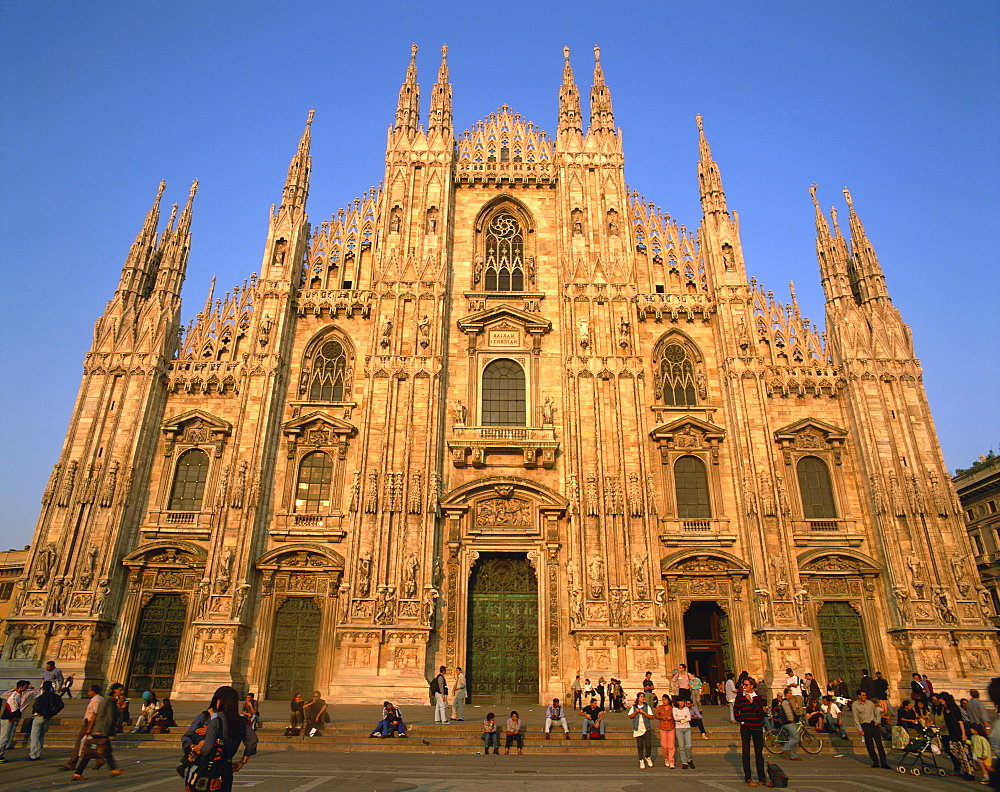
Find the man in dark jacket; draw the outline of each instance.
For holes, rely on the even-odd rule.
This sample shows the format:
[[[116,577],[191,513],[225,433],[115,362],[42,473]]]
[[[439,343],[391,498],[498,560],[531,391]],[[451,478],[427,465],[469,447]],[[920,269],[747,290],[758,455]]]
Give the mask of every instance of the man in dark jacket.
[[[33,701],[33,718],[30,739],[30,749],[27,761],[36,761],[40,759],[44,743],[44,737],[52,719],[63,709],[64,705],[62,698],[54,692],[52,681],[44,681],[43,686],[43,692]]]
[[[888,680],[884,679],[881,673],[877,671],[873,682],[875,690],[874,698],[881,708],[886,717],[890,714],[888,696],[889,688],[889,684]]]
[[[117,768],[110,739],[116,734],[120,709],[118,705],[124,694],[123,684],[115,683],[111,688],[109,696],[104,698],[98,706],[95,716],[90,722],[88,732],[89,744],[81,750],[81,757],[74,771],[73,780],[84,780],[83,773],[93,753],[97,754],[98,764],[107,764],[111,770],[111,775],[116,776],[121,774],[122,770]]]
[[[434,696],[435,716],[435,723],[446,724],[450,722],[447,712],[448,702],[448,691],[447,680],[445,676],[446,666],[441,666],[438,674],[431,683],[431,690]]]
[[[759,786],[752,780],[750,756],[750,747],[752,742],[759,785],[767,785],[767,780],[763,752],[764,703],[755,690],[756,686],[752,679],[748,678],[743,681],[734,702],[733,709],[735,720],[739,723],[742,742],[742,761],[745,783],[749,786]]]
[[[870,701],[876,699],[876,687],[873,679],[869,675],[868,669],[862,669],[862,676],[857,688],[866,692],[867,696]]]

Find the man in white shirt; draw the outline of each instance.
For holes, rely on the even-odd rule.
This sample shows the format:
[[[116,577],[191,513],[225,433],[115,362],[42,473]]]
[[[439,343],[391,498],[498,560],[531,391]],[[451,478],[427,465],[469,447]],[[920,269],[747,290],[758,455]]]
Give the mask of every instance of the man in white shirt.
[[[100,694],[100,685],[92,685],[84,694],[90,698],[84,714],[83,724],[74,743],[74,752],[70,759],[59,769],[68,770],[74,770],[81,754],[84,738],[89,734],[90,726],[96,716],[98,708],[104,698]]]
[[[0,708],[5,716],[0,722],[0,763],[5,763],[4,753],[9,744],[13,743],[16,727],[22,715],[25,702],[25,695],[30,685],[29,680],[20,680],[14,689],[4,694],[0,699]]]
[[[727,676],[724,687],[724,692],[726,701],[729,707],[730,717],[731,723],[735,725],[737,722],[734,716],[734,705],[737,695],[737,689],[733,672],[727,672]]]
[[[558,698],[554,698],[551,705],[546,709],[545,734],[545,740],[550,739],[550,732],[553,725],[558,724],[564,729],[565,739],[570,740],[568,724],[565,716],[565,712]]]
[[[842,712],[840,708],[833,700],[832,696],[824,696],[819,710],[823,713],[825,722],[831,734],[838,731],[842,739],[847,739],[846,731],[843,725]]]
[[[791,689],[792,695],[798,696],[801,698],[803,693],[800,676],[794,674],[792,668],[790,668],[786,668],[786,680],[785,687]]]

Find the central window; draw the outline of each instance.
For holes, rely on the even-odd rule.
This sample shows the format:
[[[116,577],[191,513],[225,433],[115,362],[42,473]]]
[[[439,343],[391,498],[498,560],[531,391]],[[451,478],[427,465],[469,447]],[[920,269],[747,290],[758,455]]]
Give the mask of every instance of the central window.
[[[324,452],[319,451],[310,453],[303,458],[300,465],[295,502],[295,513],[327,513],[330,509],[330,487],[332,480],[333,466],[331,458]]]
[[[660,364],[660,372],[662,380],[662,396],[664,404],[670,406],[684,406],[697,404],[697,396],[694,366],[686,348],[679,344],[674,343],[665,347]]]
[[[524,369],[513,360],[501,359],[490,363],[484,370],[482,380],[482,402],[481,425],[488,426],[526,426],[526,394]]]
[[[486,291],[519,292],[524,290],[524,272],[523,267],[524,245],[524,234],[521,226],[514,216],[507,213],[499,213],[491,220],[487,228],[486,237],[485,278],[484,286]]]
[[[338,402],[343,400],[346,363],[346,355],[343,347],[337,340],[331,340],[324,343],[316,354],[313,360],[313,370],[309,380],[308,393],[308,401]]]

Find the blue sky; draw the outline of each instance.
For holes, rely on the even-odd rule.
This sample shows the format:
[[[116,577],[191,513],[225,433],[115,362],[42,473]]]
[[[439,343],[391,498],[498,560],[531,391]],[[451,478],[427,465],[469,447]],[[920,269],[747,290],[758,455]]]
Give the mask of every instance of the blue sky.
[[[505,103],[553,133],[564,44],[570,46],[580,91],[589,93],[593,45],[599,44],[624,144],[630,185],[690,227],[698,224],[696,113],[701,112],[732,208],[740,213],[747,269],[784,300],[793,279],[804,314],[818,321],[823,317],[808,186],[817,181],[822,204],[843,206],[841,187],[848,185],[886,272],[891,296],[912,328],[947,465],[964,468],[989,448],[1000,448],[998,327],[1000,224],[1000,5],[995,2],[713,2],[406,3],[402,2],[62,2],[0,1],[0,332],[0,549],[25,545],[33,534],[39,498],[65,436],[94,322],[113,293],[124,257],[162,178],[167,180],[166,202],[184,201],[191,179],[200,178],[184,307],[185,321],[200,309],[213,274],[224,291],[259,269],[269,205],[279,199],[283,177],[309,108],[315,107],[310,217],[318,223],[382,178],[385,137],[412,42],[416,42],[425,113],[442,43],[448,43],[458,131]]]

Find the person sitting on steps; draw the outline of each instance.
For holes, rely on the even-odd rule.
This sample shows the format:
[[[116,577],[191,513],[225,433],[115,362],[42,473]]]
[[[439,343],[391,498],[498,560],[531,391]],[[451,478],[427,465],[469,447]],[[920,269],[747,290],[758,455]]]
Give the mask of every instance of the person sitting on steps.
[[[389,701],[384,701],[382,713],[382,718],[373,730],[370,736],[375,738],[406,737],[406,728],[401,715],[401,711]]]
[[[499,736],[496,731],[495,713],[491,712],[486,715],[483,725],[481,736],[484,742],[484,755],[488,755],[492,745],[494,755],[499,754]]]
[[[569,730],[564,710],[558,698],[554,698],[551,705],[546,709],[545,734],[545,740],[550,739],[550,730],[554,724],[560,724],[564,730],[565,735],[565,739],[570,740]]]

